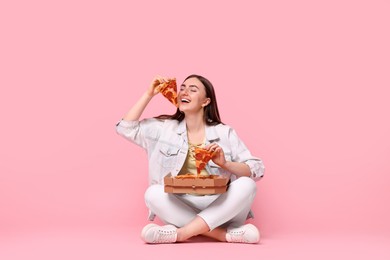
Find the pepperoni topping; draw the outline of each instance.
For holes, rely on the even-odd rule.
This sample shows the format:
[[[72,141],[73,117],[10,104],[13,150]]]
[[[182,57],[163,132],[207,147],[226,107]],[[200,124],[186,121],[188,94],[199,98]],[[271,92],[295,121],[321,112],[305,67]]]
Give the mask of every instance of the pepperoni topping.
[[[177,99],[177,87],[176,80],[174,79],[172,80],[170,80],[166,83],[164,85],[160,90],[160,91],[163,95],[165,97],[173,104],[177,107],[178,106]]]
[[[198,175],[206,166],[206,165],[210,159],[211,159],[213,154],[212,152],[202,148],[196,147],[195,150],[195,158]]]

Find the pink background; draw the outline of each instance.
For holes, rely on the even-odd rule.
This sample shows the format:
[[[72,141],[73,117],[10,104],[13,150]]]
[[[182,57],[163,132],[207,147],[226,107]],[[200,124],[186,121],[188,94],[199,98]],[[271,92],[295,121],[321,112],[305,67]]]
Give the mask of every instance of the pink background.
[[[60,234],[58,230],[122,230],[133,232],[139,246],[139,231],[147,222],[143,194],[147,184],[147,158],[143,150],[115,134],[115,125],[146,89],[155,75],[175,77],[181,82],[188,74],[197,73],[209,78],[215,86],[222,120],[235,128],[252,152],[263,159],[266,167],[265,177],[258,183],[258,194],[253,207],[256,217],[252,222],[258,225],[264,239],[271,239],[294,234],[332,234],[390,236],[390,136],[390,76],[389,2],[384,1],[241,1],[234,3],[203,1],[190,2],[178,1],[85,1],[3,1],[0,5],[0,117],[1,123],[0,148],[0,235],[5,240],[23,234],[28,237],[45,232]],[[144,112],[145,117],[174,112],[173,106],[158,95]]]

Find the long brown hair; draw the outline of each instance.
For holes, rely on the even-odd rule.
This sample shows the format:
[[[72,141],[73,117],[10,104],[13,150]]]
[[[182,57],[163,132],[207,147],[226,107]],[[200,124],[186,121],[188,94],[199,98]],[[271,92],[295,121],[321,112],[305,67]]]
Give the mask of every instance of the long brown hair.
[[[204,108],[204,119],[206,124],[208,125],[212,125],[223,124],[220,118],[216,97],[213,85],[212,84],[209,80],[202,76],[194,74],[193,74],[189,76],[183,81],[185,81],[190,78],[197,78],[205,87],[206,92],[206,96],[208,99],[209,97],[211,102],[206,106]],[[185,114],[179,110],[179,107],[174,115],[162,115],[155,117],[158,119],[174,119],[179,121],[180,122],[185,118]]]

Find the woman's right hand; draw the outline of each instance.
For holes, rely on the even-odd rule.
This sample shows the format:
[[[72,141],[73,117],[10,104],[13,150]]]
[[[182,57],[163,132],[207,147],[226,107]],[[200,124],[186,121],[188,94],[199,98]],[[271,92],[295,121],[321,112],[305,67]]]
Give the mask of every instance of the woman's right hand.
[[[158,76],[156,77],[155,77],[148,89],[147,92],[147,94],[151,97],[152,97],[158,94],[163,83],[168,82],[169,79],[167,78],[165,78]]]

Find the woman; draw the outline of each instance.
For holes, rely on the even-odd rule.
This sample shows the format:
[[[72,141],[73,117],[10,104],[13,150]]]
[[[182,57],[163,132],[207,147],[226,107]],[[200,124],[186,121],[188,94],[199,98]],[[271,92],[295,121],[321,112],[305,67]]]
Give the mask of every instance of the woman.
[[[153,97],[158,94],[160,85],[169,79],[156,77],[148,89],[117,125],[117,132],[127,139],[142,147],[147,151],[149,162],[149,186],[145,193],[145,201],[150,213],[148,219],[153,220],[156,214],[166,225],[149,224],[144,227],[141,234],[142,239],[147,243],[171,243],[184,241],[194,236],[201,235],[213,238],[219,241],[245,243],[258,243],[260,236],[258,229],[252,224],[244,224],[247,218],[252,216],[250,209],[256,192],[256,182],[264,175],[264,167],[262,161],[251,154],[232,128],[222,123],[220,118],[213,86],[206,78],[198,75],[190,75],[185,79],[178,92],[178,101],[179,107],[173,116],[163,115],[156,118],[146,119],[139,121],[140,116]],[[230,183],[226,192],[222,194],[211,195],[183,194],[169,194],[164,192],[163,181],[164,176],[170,173],[174,176],[179,174],[190,173],[196,174],[195,162],[193,152],[196,145],[215,152],[213,157],[202,174],[216,174],[230,177]]]

